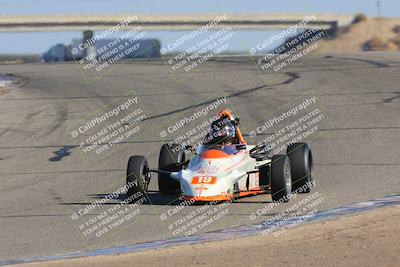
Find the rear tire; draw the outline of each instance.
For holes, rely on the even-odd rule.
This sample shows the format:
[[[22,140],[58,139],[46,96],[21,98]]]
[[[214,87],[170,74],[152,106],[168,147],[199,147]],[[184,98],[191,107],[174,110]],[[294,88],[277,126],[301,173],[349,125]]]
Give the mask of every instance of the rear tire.
[[[161,147],[159,158],[159,170],[172,172],[176,172],[182,169],[181,163],[185,162],[185,152],[183,149],[179,149],[179,146],[175,144],[171,145],[165,144]],[[178,181],[174,180],[167,174],[158,173],[158,181],[159,191],[164,194],[173,194],[180,193],[180,184]]]
[[[273,201],[288,202],[289,198],[288,196],[291,192],[291,184],[290,161],[288,155],[275,155],[272,157],[271,170],[271,192]]]
[[[297,190],[300,193],[308,193],[311,191],[311,187],[315,184],[313,173],[313,163],[312,154],[310,146],[306,143],[295,143],[288,146],[287,150],[287,154],[290,159],[291,170],[292,180],[292,190],[295,191]],[[298,189],[302,188],[302,190]]]
[[[128,188],[127,192],[127,196],[130,197],[140,192],[145,195],[148,189],[148,186],[150,182],[150,176],[148,170],[148,164],[147,159],[143,156],[131,156],[128,161],[126,181]]]

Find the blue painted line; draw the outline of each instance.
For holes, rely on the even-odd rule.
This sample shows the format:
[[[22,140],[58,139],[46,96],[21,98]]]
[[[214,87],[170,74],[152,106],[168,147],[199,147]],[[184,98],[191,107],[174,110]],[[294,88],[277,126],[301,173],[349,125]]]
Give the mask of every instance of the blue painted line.
[[[241,226],[215,231],[197,235],[185,237],[179,237],[170,239],[141,243],[128,246],[118,247],[82,252],[77,252],[51,256],[42,256],[23,259],[5,260],[0,261],[0,266],[36,262],[40,262],[53,260],[68,259],[102,255],[110,255],[130,253],[152,249],[157,249],[185,245],[216,241],[220,241],[228,239],[253,236],[258,234],[262,231],[274,226],[279,225],[280,228],[290,224],[299,219],[286,220],[283,224],[281,220],[272,222],[267,221],[247,226]],[[335,219],[341,216],[353,214],[391,206],[400,205],[400,194],[396,194],[369,201],[357,203],[342,207],[316,213],[316,215],[302,222],[303,223]]]

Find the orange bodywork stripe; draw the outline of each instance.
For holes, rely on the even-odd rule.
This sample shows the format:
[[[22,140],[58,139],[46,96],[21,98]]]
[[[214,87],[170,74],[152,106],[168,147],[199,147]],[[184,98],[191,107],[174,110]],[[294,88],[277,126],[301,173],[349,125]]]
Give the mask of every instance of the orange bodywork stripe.
[[[224,158],[229,157],[230,155],[220,150],[214,149],[210,149],[205,151],[201,154],[202,159],[203,158],[213,158],[211,159]]]
[[[217,196],[183,196],[184,200],[188,200],[188,201],[192,200],[202,202],[202,201],[206,202],[215,201],[228,201],[232,199],[233,197],[233,195],[221,195]]]
[[[253,191],[249,191],[239,192],[238,196],[241,197],[255,195],[269,192],[266,190],[251,190]]]
[[[192,200],[200,202],[221,201],[228,201],[234,198],[235,197],[242,197],[256,195],[270,192],[267,190],[260,190],[259,187],[256,187],[250,191],[244,191],[233,194],[226,195],[212,196],[183,196],[184,201],[185,200]]]

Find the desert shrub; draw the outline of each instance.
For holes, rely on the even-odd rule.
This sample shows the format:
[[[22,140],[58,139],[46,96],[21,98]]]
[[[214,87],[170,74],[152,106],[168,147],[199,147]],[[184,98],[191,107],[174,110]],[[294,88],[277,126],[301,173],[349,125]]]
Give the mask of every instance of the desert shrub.
[[[392,32],[399,33],[400,33],[400,25],[396,25],[392,30],[394,31]]]
[[[367,20],[367,16],[364,14],[360,13],[356,15],[353,20],[352,23],[355,24],[362,22]]]
[[[400,49],[400,36],[396,36],[396,37],[392,39],[393,43],[399,47]]]
[[[364,44],[364,49],[367,50],[377,51],[382,50],[386,50],[387,44],[387,42],[381,38],[379,37],[374,37],[370,39]]]

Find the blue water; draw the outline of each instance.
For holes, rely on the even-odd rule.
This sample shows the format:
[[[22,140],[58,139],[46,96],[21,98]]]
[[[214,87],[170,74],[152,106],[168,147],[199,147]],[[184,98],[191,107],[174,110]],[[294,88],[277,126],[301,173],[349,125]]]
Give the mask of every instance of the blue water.
[[[64,44],[68,44],[75,38],[82,38],[82,32],[29,32],[27,33],[0,33],[0,54],[40,54],[48,50],[50,46],[60,43]],[[232,52],[246,52],[251,48],[274,34],[278,33],[281,31],[261,30],[242,31],[234,31],[233,37],[227,41],[229,44],[227,51]],[[155,38],[161,40],[161,47],[166,47],[168,43],[173,43],[181,36],[189,33],[192,31],[146,31],[145,38]],[[202,40],[215,33],[217,31],[210,31],[188,41],[172,51],[173,52],[182,51]],[[280,42],[276,42],[269,47],[272,48],[278,46],[282,43]],[[108,38],[117,37],[117,35],[111,35],[106,37]]]

